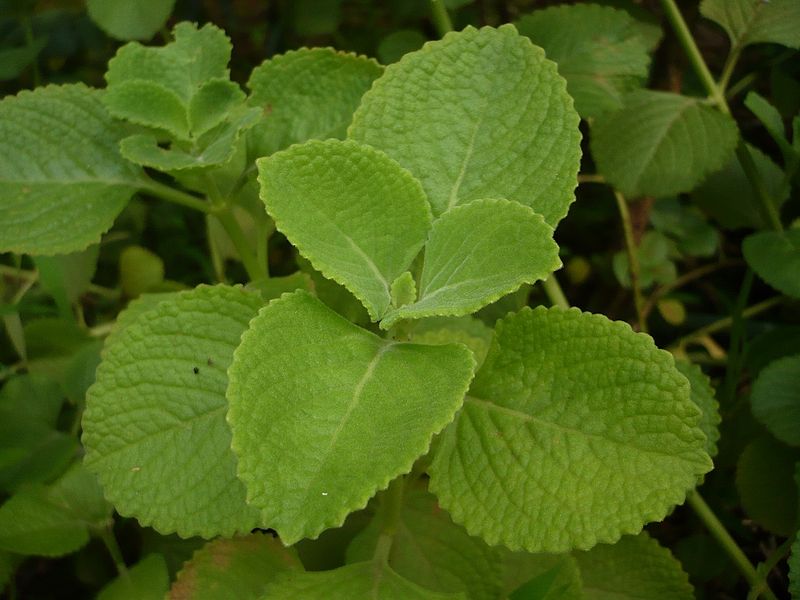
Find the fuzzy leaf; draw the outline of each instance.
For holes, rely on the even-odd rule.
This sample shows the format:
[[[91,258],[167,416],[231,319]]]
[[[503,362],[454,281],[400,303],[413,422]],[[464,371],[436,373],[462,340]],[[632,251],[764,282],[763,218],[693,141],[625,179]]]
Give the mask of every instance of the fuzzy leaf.
[[[141,169],[123,160],[118,151],[118,144],[124,133],[108,114],[100,101],[101,94],[81,85],[39,87],[33,92],[24,91],[0,101],[0,251],[44,255],[61,254],[79,251],[100,240],[100,236],[107,231],[142,181]]]
[[[361,98],[383,71],[382,67],[372,59],[349,53],[338,52],[330,48],[302,48],[272,58],[254,69],[247,84],[251,92],[249,104],[263,109],[264,118],[248,135],[252,154],[256,157],[266,156],[291,145],[313,139],[344,138],[349,124]]]
[[[238,475],[247,486],[249,503],[261,510],[262,521],[277,531],[287,546],[304,537],[316,538],[325,528],[341,525],[348,513],[363,507],[371,496],[397,476],[410,470],[414,460],[427,451],[432,437],[449,423],[460,406],[475,364],[468,350],[460,345],[434,346],[389,342],[352,324],[303,291],[287,295],[263,308],[244,334],[230,370],[228,419],[233,431],[233,448],[238,457]]]
[[[699,428],[700,410],[690,401],[688,381],[676,370],[671,356],[655,347],[650,336],[634,333],[627,324],[575,310],[528,308],[497,323],[494,342],[455,422],[443,433],[431,470],[431,488],[444,508],[473,535],[480,535],[489,543],[536,552],[561,552],[617,540],[621,534],[638,532],[646,522],[662,519],[712,465],[705,451],[705,437]]]
[[[391,284],[407,269],[425,242],[431,219],[429,206],[419,183],[404,169],[381,152],[352,141],[327,140],[307,142],[258,161],[261,196],[277,227],[323,275],[342,284],[362,302],[375,322],[383,317],[391,302]]]
[[[413,342],[434,345],[452,343],[460,343],[466,346],[472,352],[478,367],[482,365],[493,337],[493,330],[486,326],[482,321],[470,316],[461,317],[437,317],[423,320],[418,322],[413,331]]]
[[[754,384],[750,400],[753,414],[778,439],[790,445],[800,446],[800,368],[800,354],[776,360],[763,370]]]
[[[245,95],[237,84],[227,79],[212,79],[204,84],[191,99],[188,109],[188,115],[189,125],[193,133],[198,136],[203,134],[224,121],[228,114],[245,100]]]
[[[732,46],[740,48],[749,44],[762,43],[777,43],[800,50],[800,3],[794,0],[705,0],[700,5],[701,14],[717,23],[725,29],[731,41]]]
[[[152,554],[142,559],[135,565],[129,569],[127,573],[119,576],[101,590],[96,600],[163,600],[165,594],[169,588],[169,575],[164,557],[159,554]]]
[[[153,37],[166,23],[175,4],[175,0],[138,0],[134,2],[127,0],[87,0],[87,10],[90,17],[98,26],[111,36],[120,40],[147,40]]]
[[[648,74],[650,59],[645,41],[640,35],[637,23],[626,11],[592,4],[559,6],[537,11],[523,17],[516,25],[520,32],[545,50],[547,57],[557,63],[559,72],[567,81],[567,90],[574,99],[577,111],[584,118],[595,117],[604,112],[621,108],[623,94],[642,87]]]
[[[418,300],[414,303],[389,311],[380,327],[387,329],[400,319],[416,319],[433,316],[459,316],[469,314],[518,289],[523,284],[543,279],[562,265],[558,255],[558,247],[552,238],[553,230],[541,217],[526,206],[513,201],[491,199],[477,200],[450,209],[433,224],[425,248],[425,255]]]
[[[481,198],[506,198],[531,207],[553,227],[565,216],[572,201],[580,155],[579,118],[554,63],[545,59],[544,52],[518,33],[511,24],[496,29],[468,27],[460,32],[449,33],[441,40],[428,43],[419,51],[405,55],[399,62],[389,66],[362,101],[348,132],[350,137],[381,149],[409,170],[421,181],[437,217],[449,208]]]
[[[719,427],[721,422],[719,411],[719,404],[715,397],[715,393],[709,379],[697,365],[681,360],[676,360],[676,367],[688,380],[690,384],[690,397],[693,403],[700,409],[702,414],[699,425],[706,437],[706,451],[712,459],[718,453],[717,442],[720,437]]]
[[[792,229],[781,232],[769,231],[754,233],[744,240],[742,248],[745,259],[751,268],[765,281],[774,288],[794,298],[800,298],[800,229]]]
[[[163,534],[175,532],[182,536],[210,537],[248,531],[258,524],[257,511],[245,505],[245,489],[235,476],[235,458],[230,448],[231,434],[225,421],[227,377],[225,373],[241,335],[261,304],[260,297],[238,288],[202,286],[191,291],[172,295],[116,332],[104,350],[95,385],[89,389],[83,421],[86,464],[98,474],[107,496],[121,514],[136,517],[143,525],[151,525]]]
[[[669,93],[646,90],[642,90],[626,95],[622,109],[600,116],[595,123],[591,142],[592,153],[600,170],[614,187],[630,198],[644,196],[665,197],[689,191],[699,184],[709,174],[723,167],[732,156],[738,139],[738,131],[734,120],[695,98]]]

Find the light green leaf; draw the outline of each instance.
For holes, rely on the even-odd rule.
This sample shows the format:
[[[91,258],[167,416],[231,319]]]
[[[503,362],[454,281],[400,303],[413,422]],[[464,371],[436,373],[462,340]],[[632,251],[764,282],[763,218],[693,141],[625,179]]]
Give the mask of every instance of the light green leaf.
[[[661,519],[712,466],[705,449],[705,437],[698,426],[700,411],[689,399],[689,383],[676,369],[671,355],[656,348],[649,336],[635,333],[626,324],[576,310],[529,308],[498,322],[492,347],[454,423],[443,433],[431,470],[430,486],[444,508],[473,535],[480,535],[489,543],[536,552],[561,552],[619,539],[622,534],[639,532],[645,523]]]
[[[717,442],[720,437],[719,426],[721,422],[719,411],[719,405],[709,379],[698,366],[684,360],[676,360],[676,368],[686,377],[690,384],[690,399],[700,410],[702,414],[699,425],[706,437],[706,451],[712,459],[718,453]]]
[[[747,237],[743,242],[742,249],[745,258],[749,266],[765,281],[774,288],[792,297],[800,298],[800,229],[791,229],[781,232],[769,231],[757,232]]]
[[[249,104],[263,109],[264,119],[249,132],[248,139],[253,157],[266,156],[291,145],[313,139],[344,138],[347,128],[362,96],[384,69],[372,59],[349,53],[338,52],[330,48],[302,48],[272,58],[254,69],[247,84],[251,92]]]
[[[65,318],[73,319],[72,306],[88,288],[95,273],[99,254],[99,245],[94,245],[81,252],[55,256],[40,256],[35,258],[34,262],[39,273],[39,280],[44,288],[54,299],[58,307],[60,315]]]
[[[287,570],[304,570],[295,551],[287,548],[269,534],[256,533],[248,536],[229,539],[219,539],[208,543],[195,553],[178,574],[168,596],[169,600],[223,600],[230,597],[239,600],[257,600],[263,596],[264,588],[280,573]]]
[[[440,592],[463,592],[473,599],[495,600],[501,596],[502,588],[500,551],[490,547],[480,538],[473,537],[450,519],[449,515],[438,507],[435,496],[421,490],[412,490],[405,495],[387,563],[396,573],[425,588]],[[373,520],[368,527],[355,538],[348,549],[347,562],[370,560],[374,555],[385,521],[380,517]]]
[[[102,29],[111,36],[120,40],[146,40],[152,38],[166,23],[175,4],[175,0],[138,0],[134,2],[127,0],[87,0],[87,8],[90,18]]]
[[[573,554],[578,563],[583,584],[583,589],[586,600],[631,600],[645,598],[649,600],[694,600],[694,591],[679,561],[674,558],[668,549],[662,547],[645,532],[637,536],[625,536],[613,545],[600,544],[587,552],[577,552]]]
[[[800,376],[800,354],[775,361],[761,371],[753,387],[750,400],[753,414],[776,438],[790,445],[800,446]]]
[[[546,278],[550,273],[561,266],[557,245],[552,238],[553,230],[542,217],[518,202],[496,199],[477,200],[452,208],[434,222],[425,247],[425,255],[418,300],[414,303],[389,311],[381,324],[381,328],[387,329],[400,319],[415,319],[433,316],[458,316],[469,314],[514,291],[524,284]]]
[[[348,513],[365,506],[369,499],[398,475],[408,472],[416,459],[428,450],[432,437],[449,423],[461,404],[475,365],[468,350],[459,345],[431,346],[387,341],[353,325],[302,290],[277,299],[261,310],[243,336],[230,370],[228,419],[233,431],[232,446],[238,457],[238,475],[246,485],[248,502],[261,510],[262,522],[277,531],[287,546],[304,537],[316,538],[323,529],[341,525]]]
[[[119,141],[125,134],[108,114],[100,101],[100,93],[80,85],[39,87],[33,92],[24,91],[0,101],[0,245],[0,251],[44,255],[61,254],[79,251],[100,240],[142,181],[141,169],[122,159],[118,150]]]
[[[191,99],[188,109],[189,125],[194,135],[201,135],[224,121],[227,116],[234,108],[243,103],[246,97],[237,84],[227,79],[212,79],[204,84]]]
[[[268,588],[262,600],[295,600],[299,598],[306,600],[328,600],[332,598],[368,600],[453,600],[467,598],[464,594],[451,594],[437,593],[423,588],[403,578],[386,565],[378,562],[361,562],[330,571],[314,572],[290,572],[280,575]]]
[[[114,116],[141,125],[165,130],[175,137],[186,140],[190,138],[187,110],[184,100],[173,90],[156,81],[138,80],[126,80],[114,85],[110,85],[103,98],[105,105]]]
[[[537,600],[584,600],[580,576],[576,562],[572,556],[567,554],[534,554],[523,552],[512,552],[499,545],[495,550],[502,556],[504,576],[504,592],[511,594],[511,600],[530,600],[530,597],[522,594],[532,589],[525,587],[535,579],[534,590],[538,594],[532,597]]]
[[[645,196],[665,197],[689,191],[702,182],[707,175],[723,167],[732,156],[738,139],[738,131],[734,120],[698,99],[671,93],[646,90],[640,90],[625,96],[622,109],[598,117],[592,130],[591,149],[599,169],[613,186],[630,198]]]
[[[417,297],[416,283],[413,276],[410,271],[405,271],[390,285],[391,306],[402,307],[415,301]]]
[[[498,28],[470,28],[447,34],[442,40],[431,42],[389,67],[363,99],[349,130],[350,137],[381,149],[411,171],[422,183],[437,217],[449,208],[481,198],[506,198],[531,207],[553,227],[564,217],[573,199],[580,156],[579,118],[554,63],[545,59],[544,52],[518,33],[511,24]]]
[[[757,43],[775,43],[800,49],[800,4],[795,0],[704,0],[700,6],[700,11],[703,16],[716,22],[727,32],[733,47],[740,47]]]
[[[163,600],[165,595],[169,588],[169,575],[164,557],[158,553],[147,556],[103,588],[97,596],[97,600]]]
[[[113,334],[106,346],[95,384],[89,389],[83,423],[86,464],[98,474],[108,496],[121,515],[132,516],[164,533],[210,537],[248,531],[258,524],[257,512],[245,505],[245,489],[235,476],[235,458],[230,449],[230,432],[225,422],[227,377],[225,373],[241,335],[261,304],[260,297],[238,288],[204,286],[169,297]]]
[[[364,304],[374,322],[383,317],[391,302],[390,284],[406,270],[425,242],[431,219],[429,206],[419,182],[383,153],[352,141],[311,141],[257,161],[262,198],[277,227],[322,274],[342,284]]]
[[[621,107],[623,94],[642,87],[647,77],[650,59],[645,41],[640,35],[637,23],[626,11],[592,4],[558,6],[536,11],[523,17],[516,25],[520,32],[545,50],[547,57],[557,63],[559,72],[567,81],[567,90],[574,99],[576,109],[582,117],[589,118]]]
[[[159,293],[149,293],[143,294],[132,300],[128,303],[127,307],[118,314],[112,330],[105,342],[105,346],[111,346],[115,337],[128,326],[133,323],[144,313],[154,308],[164,300],[176,298],[179,294],[175,292],[163,292]]]
[[[493,331],[480,320],[470,316],[461,317],[436,317],[418,321],[413,330],[413,342],[434,345],[440,344],[461,343],[471,350],[476,361],[476,369],[481,366],[488,350],[493,336]]]
[[[164,281],[164,262],[158,255],[147,249],[140,246],[133,245],[125,248],[120,254],[119,263],[120,285],[125,296],[129,298],[135,298]]]

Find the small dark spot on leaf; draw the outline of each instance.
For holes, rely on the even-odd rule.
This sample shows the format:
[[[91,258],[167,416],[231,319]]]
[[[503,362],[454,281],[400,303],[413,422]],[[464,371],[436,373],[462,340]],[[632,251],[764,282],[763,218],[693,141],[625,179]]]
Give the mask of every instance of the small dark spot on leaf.
[[[209,357],[207,360],[207,365],[209,366],[213,366],[214,363],[213,362],[212,358]]]
[[[199,369],[196,365],[193,369],[193,373],[197,375],[198,373],[199,375]]]

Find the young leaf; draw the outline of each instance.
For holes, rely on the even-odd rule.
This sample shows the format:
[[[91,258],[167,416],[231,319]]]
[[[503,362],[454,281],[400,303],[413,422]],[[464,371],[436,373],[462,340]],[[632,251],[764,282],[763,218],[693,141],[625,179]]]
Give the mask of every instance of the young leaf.
[[[650,600],[692,600],[695,596],[687,576],[680,564],[667,549],[662,547],[645,532],[637,536],[625,536],[613,545],[600,544],[587,552],[577,552],[573,554],[578,563],[586,600],[605,600],[611,598],[622,600],[646,598]]]
[[[689,191],[702,181],[708,174],[723,167],[732,156],[738,139],[738,131],[734,120],[695,98],[669,93],[641,89],[625,97],[622,109],[602,115],[596,120],[591,141],[591,149],[600,171],[617,189],[630,198],[645,196],[665,197]]]
[[[531,207],[553,227],[565,216],[572,201],[580,155],[579,118],[554,63],[546,59],[542,50],[517,33],[511,24],[496,29],[468,27],[460,32],[449,33],[441,40],[429,43],[390,66],[363,99],[348,132],[350,137],[381,149],[420,179],[437,217],[450,208],[481,198],[506,198]]]
[[[323,275],[341,283],[363,303],[374,322],[383,317],[391,302],[391,284],[406,271],[425,242],[431,220],[430,209],[420,184],[404,169],[380,151],[352,141],[327,140],[307,142],[258,161],[261,196],[277,227]]]
[[[552,238],[553,230],[542,217],[518,202],[496,199],[474,201],[452,208],[434,222],[425,247],[425,254],[418,301],[390,311],[381,323],[381,328],[387,329],[400,319],[417,319],[432,316],[458,316],[470,314],[526,284],[545,278],[562,264],[558,256],[558,246]]]
[[[731,41],[732,47],[743,47],[750,44],[761,43],[775,43],[800,49],[800,4],[795,0],[703,0],[700,6],[700,11],[703,16],[716,22],[725,29]]]
[[[747,237],[743,242],[742,249],[745,258],[749,266],[765,281],[774,288],[792,297],[800,298],[800,229],[791,229],[782,232],[766,231],[755,233]]]
[[[61,254],[79,251],[100,240],[100,235],[107,231],[142,181],[141,169],[125,161],[119,154],[118,145],[124,134],[108,114],[100,101],[101,94],[82,85],[40,87],[31,92],[25,91],[0,101],[0,251],[42,255]]]
[[[143,525],[151,525],[161,532],[210,537],[248,531],[258,524],[257,511],[245,505],[245,489],[235,476],[235,458],[230,448],[230,432],[225,421],[227,377],[225,373],[241,335],[261,304],[260,297],[238,288],[202,286],[191,291],[172,295],[114,334],[104,350],[102,363],[97,372],[97,382],[89,389],[83,421],[86,464],[98,474],[108,496],[120,514],[136,517]]]
[[[287,546],[304,537],[315,538],[324,528],[341,525],[348,513],[363,507],[371,496],[400,474],[409,472],[415,459],[428,450],[432,437],[449,423],[460,406],[472,375],[474,362],[468,350],[460,345],[430,346],[387,341],[350,323],[302,290],[273,301],[254,318],[236,353],[230,371],[228,419],[234,432],[232,446],[238,457],[238,474],[248,488],[248,502],[261,510],[262,521],[277,531]]]
[[[254,69],[247,84],[251,92],[248,104],[263,109],[264,119],[247,134],[252,154],[256,157],[267,156],[292,144],[314,139],[344,138],[349,124],[361,98],[383,71],[382,67],[372,59],[349,53],[338,52],[330,48],[302,48],[272,58]]]
[[[434,345],[440,344],[461,343],[471,350],[476,361],[476,369],[482,365],[493,337],[493,331],[480,320],[470,316],[461,317],[436,317],[422,320],[418,322],[413,331],[413,342]]]
[[[304,570],[294,550],[286,548],[276,539],[269,534],[255,533],[249,536],[230,539],[218,539],[208,543],[195,553],[178,574],[168,596],[169,600],[218,600],[222,598],[234,598],[238,600],[259,600],[264,597],[264,588],[280,573],[287,570]]]
[[[753,387],[750,400],[753,414],[776,438],[790,445],[800,446],[800,385],[800,354],[778,360],[772,363],[761,372]]]
[[[125,0],[87,0],[87,10],[90,18],[102,29],[111,36],[120,40],[146,40],[152,38],[166,23],[175,4],[175,0],[139,0],[132,2]]]
[[[516,25],[520,32],[545,50],[547,57],[557,63],[559,72],[567,81],[567,90],[574,99],[576,109],[583,118],[595,117],[604,112],[621,108],[623,94],[642,87],[647,77],[650,59],[645,41],[640,35],[637,23],[627,12],[609,7],[590,4],[558,6],[536,11],[523,17]]]
[[[568,310],[538,308],[526,309],[499,322],[491,349],[454,423],[444,432],[431,468],[431,488],[445,509],[473,535],[480,535],[489,543],[536,552],[560,552],[617,540],[622,534],[638,532],[646,522],[662,519],[712,465],[705,451],[705,437],[698,426],[701,411],[690,401],[688,381],[676,370],[671,356],[655,347],[650,337],[634,333],[628,325],[574,309]]]
[[[706,451],[712,459],[718,453],[717,442],[720,437],[719,426],[721,422],[719,411],[719,404],[715,397],[715,393],[709,379],[698,366],[684,360],[676,360],[675,366],[687,379],[690,384],[690,399],[701,411],[702,415],[698,426],[706,436]]]
[[[164,557],[159,554],[152,554],[142,559],[125,573],[115,579],[101,590],[96,600],[163,600],[165,594],[169,588],[169,575]]]

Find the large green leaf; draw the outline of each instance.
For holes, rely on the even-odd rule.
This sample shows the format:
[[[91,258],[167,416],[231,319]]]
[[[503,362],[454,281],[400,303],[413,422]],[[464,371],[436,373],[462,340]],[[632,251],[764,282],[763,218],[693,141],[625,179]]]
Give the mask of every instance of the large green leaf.
[[[418,300],[389,312],[380,326],[387,329],[400,319],[415,319],[433,316],[457,316],[470,314],[526,284],[545,278],[562,264],[558,256],[558,246],[552,238],[552,229],[542,217],[518,202],[496,199],[477,200],[452,208],[435,221],[425,246],[425,255]]]
[[[264,588],[280,573],[287,570],[304,570],[294,550],[286,548],[270,534],[256,533],[248,536],[229,539],[218,539],[208,543],[195,553],[178,574],[168,596],[170,600],[224,600],[231,597],[237,600],[257,600],[263,596]]]
[[[169,588],[169,575],[164,557],[159,554],[151,554],[140,561],[126,572],[115,579],[103,588],[97,596],[97,600],[163,600],[165,594]]]
[[[687,379],[690,384],[690,399],[695,403],[702,413],[699,425],[706,437],[706,451],[710,457],[716,456],[718,450],[717,443],[720,437],[719,426],[721,422],[719,411],[719,403],[716,399],[714,390],[709,379],[698,366],[684,360],[676,360],[676,367]]]
[[[651,600],[692,600],[695,596],[687,576],[680,564],[667,549],[662,547],[645,533],[635,536],[625,536],[613,545],[600,544],[587,552],[575,552],[574,556],[578,562],[586,600],[636,600],[644,598]]]
[[[347,514],[366,505],[368,499],[397,476],[410,470],[415,459],[427,452],[432,438],[454,418],[472,376],[474,362],[469,351],[461,345],[433,346],[387,341],[350,323],[306,292],[299,291],[276,300],[261,310],[243,336],[230,370],[228,419],[234,432],[232,446],[238,457],[238,474],[247,486],[249,502],[260,509],[263,522],[278,532],[286,545],[305,537],[315,538],[325,528],[341,525]]]
[[[372,59],[349,53],[338,52],[330,48],[302,48],[272,58],[254,69],[247,84],[251,91],[249,105],[261,107],[265,118],[248,133],[251,154],[257,157],[266,156],[291,145],[311,139],[344,138],[349,124],[361,98],[383,71],[382,67]]]
[[[442,40],[431,42],[390,66],[363,99],[349,130],[349,136],[383,150],[419,178],[437,216],[450,208],[480,198],[505,198],[523,203],[544,216],[546,222],[554,227],[566,214],[573,197],[580,157],[579,118],[554,63],[546,59],[543,51],[517,32],[511,24],[496,29],[468,27],[462,31],[447,34]]]
[[[646,522],[662,519],[712,465],[705,451],[705,437],[698,426],[701,411],[690,401],[688,381],[676,370],[672,356],[656,348],[649,336],[634,333],[626,323],[613,322],[600,315],[540,307],[534,310],[526,309],[497,323],[494,342],[455,422],[444,432],[431,468],[431,489],[455,520],[490,543],[536,552],[561,552],[617,540],[621,534],[638,532]]]
[[[391,283],[407,269],[423,245],[430,226],[430,209],[419,182],[384,153],[352,141],[327,140],[307,142],[258,161],[261,196],[277,227],[323,275],[341,283],[364,304],[373,320],[378,320],[384,316],[391,302]]]
[[[641,87],[646,80],[650,59],[645,41],[640,34],[637,22],[625,11],[592,4],[558,6],[536,11],[523,17],[516,25],[520,32],[545,50],[547,57],[557,63],[559,72],[567,81],[568,92],[575,100],[575,107],[582,117],[589,118],[622,106],[622,95]]]
[[[772,287],[792,297],[800,298],[800,227],[781,232],[765,231],[752,234],[743,241],[742,250],[746,261],[753,270]]]
[[[41,87],[31,92],[25,91],[0,101],[0,251],[46,255],[75,252],[99,241],[142,181],[141,169],[122,159],[117,146],[125,133],[110,117],[100,101],[101,93],[79,85]]]
[[[628,197],[649,196],[664,197],[690,191],[709,174],[723,167],[732,156],[738,139],[738,131],[734,120],[698,99],[671,93],[647,90],[640,90],[627,95],[620,110],[604,114],[594,124],[591,141],[591,149],[600,171],[612,185]]]
[[[165,24],[170,15],[176,0],[138,0],[134,2],[127,0],[87,0],[87,10],[90,17],[97,25],[112,37],[122,40],[146,40],[152,38]]]
[[[704,0],[700,6],[701,14],[717,23],[724,28],[730,38],[733,47],[740,47],[757,43],[775,43],[800,49],[800,4],[795,0]]]
[[[225,421],[227,377],[226,371],[241,335],[261,304],[260,297],[240,288],[204,286],[169,297],[114,334],[106,346],[95,384],[89,390],[83,423],[87,465],[98,474],[107,495],[121,515],[132,516],[164,533],[210,537],[248,531],[258,524],[257,511],[245,505],[245,489],[235,476],[235,458],[230,448],[231,434]]]
[[[800,384],[800,354],[776,360],[763,370],[754,384],[750,400],[754,416],[767,427],[772,434],[785,443],[800,447]]]

